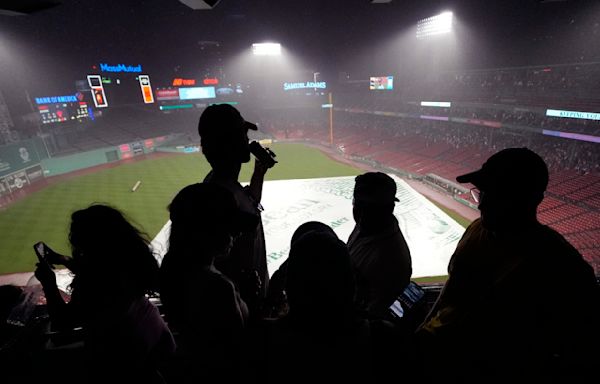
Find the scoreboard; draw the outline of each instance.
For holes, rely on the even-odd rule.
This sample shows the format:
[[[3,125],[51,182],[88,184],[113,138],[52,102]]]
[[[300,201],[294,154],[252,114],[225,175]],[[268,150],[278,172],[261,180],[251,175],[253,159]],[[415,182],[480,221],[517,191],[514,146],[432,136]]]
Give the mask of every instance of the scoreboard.
[[[80,122],[84,119],[91,118],[91,111],[86,102],[70,102],[68,103],[59,103],[38,105],[38,110],[40,114],[42,124],[62,123],[72,121]]]

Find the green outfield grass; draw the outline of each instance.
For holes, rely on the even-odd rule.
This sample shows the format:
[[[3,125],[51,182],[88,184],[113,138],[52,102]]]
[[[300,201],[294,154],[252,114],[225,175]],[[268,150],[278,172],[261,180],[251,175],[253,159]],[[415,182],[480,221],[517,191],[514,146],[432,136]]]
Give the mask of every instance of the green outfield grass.
[[[32,246],[36,241],[43,241],[58,252],[70,253],[67,240],[70,214],[95,202],[107,203],[120,209],[152,238],[162,227],[168,218],[167,206],[177,191],[186,185],[200,181],[209,172],[209,166],[200,154],[187,155],[176,155],[136,162],[82,176],[50,186],[29,196],[0,212],[0,274],[33,271],[36,259]],[[318,150],[298,144],[273,144],[271,147],[277,155],[277,159],[280,163],[267,173],[267,180],[346,176],[361,174],[361,170],[334,161]],[[249,181],[252,169],[248,163],[243,169],[240,177],[240,181]],[[138,179],[143,182],[134,194],[131,189]],[[107,266],[111,266],[112,262],[108,257]]]
[[[443,211],[454,220],[463,227],[466,228],[471,224],[472,220],[466,218],[461,215],[455,211],[442,205],[435,201],[430,199],[431,202]]]

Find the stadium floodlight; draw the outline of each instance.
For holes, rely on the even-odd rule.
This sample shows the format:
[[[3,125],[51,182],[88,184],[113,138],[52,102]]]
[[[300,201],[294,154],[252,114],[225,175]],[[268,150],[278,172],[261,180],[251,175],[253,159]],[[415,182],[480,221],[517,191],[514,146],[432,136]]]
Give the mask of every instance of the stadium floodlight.
[[[427,18],[419,21],[417,25],[417,30],[416,35],[417,39],[423,39],[438,35],[449,33],[452,31],[453,17],[453,12],[445,12],[438,15]]]
[[[281,45],[278,43],[256,43],[252,45],[252,50],[254,55],[267,56],[277,56],[281,55]]]

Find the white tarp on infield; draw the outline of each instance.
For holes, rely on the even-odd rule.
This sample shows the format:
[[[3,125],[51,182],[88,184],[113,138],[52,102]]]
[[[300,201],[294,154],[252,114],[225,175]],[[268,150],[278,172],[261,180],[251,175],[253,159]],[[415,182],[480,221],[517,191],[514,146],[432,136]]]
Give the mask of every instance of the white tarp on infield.
[[[289,252],[289,243],[293,233],[298,226],[307,221],[320,221],[331,226],[343,242],[347,240],[354,226],[352,214],[352,199],[354,184],[354,177],[336,177],[332,178],[268,181],[264,183],[262,203],[265,209],[262,215],[270,274],[272,274],[287,257]],[[396,206],[394,213],[410,248],[413,265],[413,277],[445,275],[449,259],[465,229],[402,180],[391,174],[396,182],[398,190],[397,196],[400,201]],[[170,222],[168,222],[152,242],[160,260],[165,254]]]

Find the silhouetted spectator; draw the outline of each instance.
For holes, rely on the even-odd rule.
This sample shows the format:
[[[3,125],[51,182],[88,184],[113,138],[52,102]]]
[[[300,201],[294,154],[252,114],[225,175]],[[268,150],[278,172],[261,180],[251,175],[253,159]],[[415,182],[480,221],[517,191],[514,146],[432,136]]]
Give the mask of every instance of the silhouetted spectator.
[[[289,302],[289,314],[283,318],[266,322],[263,341],[265,350],[259,350],[262,360],[252,368],[262,370],[257,376],[259,382],[276,383],[304,383],[316,380],[326,382],[369,382],[368,375],[371,371],[369,322],[357,318],[354,305],[355,282],[347,248],[342,241],[327,233],[309,232],[293,243],[290,253],[285,287]]]
[[[93,382],[107,382],[113,380],[136,380],[152,382],[161,379],[156,369],[159,362],[174,350],[173,338],[155,306],[149,302],[146,294],[156,291],[159,271],[157,262],[150,249],[149,241],[115,209],[104,205],[94,205],[72,213],[69,238],[72,249],[71,265],[74,276],[71,286],[72,290],[71,299],[67,305],[63,299],[56,285],[56,277],[48,262],[38,262],[35,275],[43,286],[53,329],[67,332],[78,325],[83,327],[83,365],[79,366],[73,361],[73,370],[66,369],[63,373],[67,376],[75,370],[83,368],[85,372],[85,380]]]
[[[180,365],[172,368],[171,373],[184,375],[175,380],[188,380],[193,382],[221,380],[225,382],[237,381],[240,373],[239,367],[241,335],[248,316],[248,309],[240,297],[232,281],[214,267],[215,260],[227,257],[235,237],[244,229],[256,226],[256,217],[240,211],[232,194],[224,188],[216,184],[201,183],[187,186],[178,193],[169,206],[171,223],[169,247],[161,266],[161,298],[169,326],[176,334],[178,350],[177,359]]]
[[[598,335],[600,295],[593,271],[578,252],[556,231],[539,223],[536,216],[536,209],[543,199],[548,182],[548,171],[545,163],[537,154],[525,148],[509,148],[501,151],[490,157],[478,171],[457,177],[458,182],[475,184],[474,197],[478,199],[481,217],[470,225],[460,241],[448,267],[449,278],[436,304],[419,332],[428,373],[438,373],[431,382],[511,382],[517,380],[527,380],[535,382],[578,382],[589,378],[598,359]]]
[[[238,111],[230,105],[226,104],[208,106],[200,117],[198,128],[201,140],[202,151],[212,168],[211,172],[205,177],[204,182],[213,183],[223,186],[232,193],[242,211],[253,215],[258,219],[256,227],[243,233],[236,238],[228,257],[217,260],[215,266],[241,288],[241,293],[245,300],[250,301],[252,293],[246,293],[244,288],[244,280],[248,279],[248,275],[258,275],[262,283],[260,299],[265,298],[269,279],[267,266],[264,235],[260,213],[262,209],[260,204],[264,177],[267,170],[259,161],[255,161],[255,166],[249,187],[242,187],[238,181],[241,165],[250,161],[250,153],[248,139],[248,130],[257,130],[257,126],[244,120]]]
[[[351,261],[357,275],[357,302],[360,308],[367,311],[369,318],[386,318],[389,314],[389,307],[408,285],[412,272],[410,252],[393,212],[396,199],[396,184],[392,178],[382,172],[369,172],[356,177],[353,204],[353,215],[356,223],[355,227],[348,240]]]
[[[283,315],[287,314],[288,308],[287,297],[285,291],[285,287],[287,276],[287,270],[289,262],[289,258],[281,264],[277,271],[275,271],[271,277],[267,296],[266,307],[270,310],[266,317],[280,317]],[[292,236],[290,249],[297,240],[308,233],[316,232],[329,234],[337,238],[337,236],[332,228],[323,223],[315,221],[309,221],[299,226]]]

